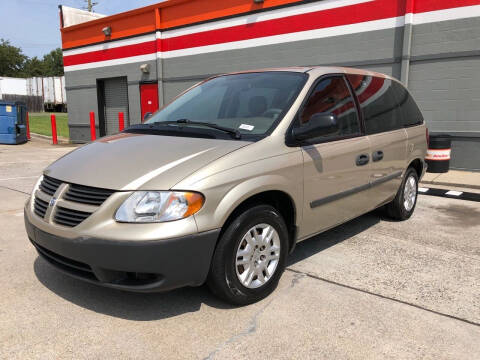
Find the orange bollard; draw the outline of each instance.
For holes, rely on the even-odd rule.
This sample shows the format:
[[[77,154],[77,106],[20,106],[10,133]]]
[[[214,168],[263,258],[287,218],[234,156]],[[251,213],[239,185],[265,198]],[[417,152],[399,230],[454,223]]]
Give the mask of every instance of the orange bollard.
[[[124,130],[124,114],[123,112],[119,112],[118,116],[119,118],[119,130],[120,132]]]
[[[90,112],[90,127],[91,137],[91,141],[95,141],[96,139],[95,119],[95,115],[94,112]]]
[[[51,123],[52,137],[52,141],[54,145],[58,144],[57,136],[56,119],[55,114],[51,114]]]

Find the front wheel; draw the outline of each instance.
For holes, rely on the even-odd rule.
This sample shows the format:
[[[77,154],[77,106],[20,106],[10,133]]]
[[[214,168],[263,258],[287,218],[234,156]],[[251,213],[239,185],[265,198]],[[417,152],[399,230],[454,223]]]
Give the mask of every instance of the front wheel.
[[[212,292],[226,301],[236,305],[246,305],[260,300],[274,291],[284,270],[288,252],[288,232],[284,220],[276,209],[268,205],[257,205],[243,212],[228,225],[220,239],[213,257],[209,276],[207,283]]]
[[[411,217],[415,208],[417,200],[418,192],[418,176],[416,172],[413,168],[408,168],[406,172],[402,183],[398,191],[396,196],[392,202],[386,205],[387,214],[392,218],[396,220],[405,220]]]

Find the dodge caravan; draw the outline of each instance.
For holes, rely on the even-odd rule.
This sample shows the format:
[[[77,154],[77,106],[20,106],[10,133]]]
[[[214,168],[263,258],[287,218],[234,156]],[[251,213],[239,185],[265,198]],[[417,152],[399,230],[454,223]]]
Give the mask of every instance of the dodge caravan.
[[[380,207],[393,219],[404,220],[411,216],[416,206],[418,183],[425,171],[426,129],[422,115],[409,92],[396,80],[383,74],[355,69],[331,67],[304,67],[253,71],[215,76],[190,88],[141,124],[133,125],[116,135],[105,137],[75,150],[47,167],[37,182],[25,207],[25,223],[28,236],[40,256],[56,268],[78,279],[112,288],[140,292],[164,291],[180,287],[207,284],[214,293],[226,301],[239,305],[251,303],[263,298],[275,289],[296,243]]]

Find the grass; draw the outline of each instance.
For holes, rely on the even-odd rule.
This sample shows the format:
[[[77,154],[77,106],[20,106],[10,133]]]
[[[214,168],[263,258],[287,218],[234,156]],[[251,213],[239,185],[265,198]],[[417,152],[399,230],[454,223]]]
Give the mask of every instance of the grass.
[[[51,113],[29,113],[29,119],[30,129],[31,133],[35,133],[43,135],[51,136],[51,119],[50,117]],[[62,137],[69,138],[68,118],[68,114],[64,113],[55,113],[56,117],[57,135]]]

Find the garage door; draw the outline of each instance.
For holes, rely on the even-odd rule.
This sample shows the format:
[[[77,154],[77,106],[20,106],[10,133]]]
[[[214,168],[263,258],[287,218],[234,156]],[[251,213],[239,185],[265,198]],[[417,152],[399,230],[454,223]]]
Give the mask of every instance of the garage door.
[[[105,127],[105,131],[106,135],[117,133],[119,128],[118,125],[118,116],[119,112],[123,112],[125,117],[125,125],[129,125],[128,112],[128,96],[127,77],[123,77],[104,80],[104,91],[105,111],[104,115]]]
[[[430,131],[451,133],[480,132],[480,103],[477,98],[480,91],[480,57],[473,57],[469,58],[458,58],[412,62],[410,74],[409,88],[420,107],[426,119]]]
[[[425,118],[431,133],[446,133],[455,136],[452,145],[452,156],[449,168],[456,169],[466,169],[479,171],[480,167],[480,159],[478,155],[480,150],[480,57],[473,57],[455,58],[412,62],[409,83],[409,87]]]

